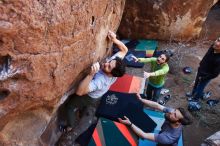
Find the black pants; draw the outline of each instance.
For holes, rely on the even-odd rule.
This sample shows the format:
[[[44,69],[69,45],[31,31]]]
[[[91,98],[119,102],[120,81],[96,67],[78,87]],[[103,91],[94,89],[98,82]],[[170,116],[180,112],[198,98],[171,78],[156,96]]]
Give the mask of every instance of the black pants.
[[[204,79],[204,77],[199,74],[201,73],[197,73],[196,79],[195,82],[192,93],[193,97],[198,100],[199,99],[201,98],[202,99],[204,94],[204,90],[205,88],[211,80],[212,79]]]
[[[78,117],[77,117],[80,111],[81,112],[85,111],[85,109],[89,107],[93,107],[96,108],[99,100],[98,99],[94,99],[88,96],[89,95],[79,96],[75,94],[74,94],[69,97],[70,98],[67,103],[66,105],[67,111],[67,119],[68,125],[72,127],[72,129],[75,125]],[[95,117],[95,112],[94,115]]]
[[[159,100],[160,94],[162,87],[157,88],[152,86],[153,85],[148,84],[146,92],[147,96],[147,99],[150,100],[157,102],[158,98]]]

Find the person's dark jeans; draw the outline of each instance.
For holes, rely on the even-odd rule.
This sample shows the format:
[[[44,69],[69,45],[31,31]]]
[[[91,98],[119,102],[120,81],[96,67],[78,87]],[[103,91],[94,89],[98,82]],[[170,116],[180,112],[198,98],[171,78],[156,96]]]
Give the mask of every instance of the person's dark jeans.
[[[206,87],[211,80],[212,79],[205,79],[200,76],[198,75],[200,74],[197,74],[194,86],[192,93],[193,99],[198,100],[203,98],[204,92],[205,87]]]
[[[89,106],[95,107],[98,102],[98,100],[92,98],[87,95],[81,96],[79,96],[75,94],[71,96],[66,106],[67,110],[67,118],[68,126],[72,127],[72,128],[76,126],[76,120],[80,117],[77,117],[80,112],[82,112]]]
[[[147,99],[150,100],[157,102],[158,98],[159,100],[160,94],[162,87],[157,88],[152,86],[153,85],[148,84],[146,93],[147,95]]]

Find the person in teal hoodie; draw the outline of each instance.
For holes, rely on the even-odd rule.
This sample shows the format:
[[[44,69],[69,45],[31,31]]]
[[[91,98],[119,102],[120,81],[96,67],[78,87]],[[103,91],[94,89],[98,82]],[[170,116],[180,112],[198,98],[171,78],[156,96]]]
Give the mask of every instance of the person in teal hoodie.
[[[146,99],[158,102],[157,101],[159,98],[161,90],[164,85],[165,81],[165,78],[169,70],[169,66],[167,62],[168,62],[170,57],[169,55],[164,53],[165,54],[161,54],[158,58],[154,57],[148,58],[136,58],[134,55],[133,58],[135,62],[146,63],[151,63],[151,71],[149,72],[144,71],[144,76],[145,78],[149,78],[149,81],[147,87],[147,91],[145,88],[146,94],[145,92],[145,97],[147,93],[147,95]]]

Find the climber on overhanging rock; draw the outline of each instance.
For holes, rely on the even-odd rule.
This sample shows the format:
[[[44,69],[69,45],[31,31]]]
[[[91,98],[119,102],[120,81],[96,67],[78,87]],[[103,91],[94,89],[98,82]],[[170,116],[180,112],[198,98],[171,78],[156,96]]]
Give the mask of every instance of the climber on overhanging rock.
[[[68,126],[64,127],[69,131],[72,127],[73,129],[77,116],[82,110],[89,105],[95,106],[95,104],[102,96],[104,94],[108,91],[111,85],[116,81],[117,77],[120,77],[124,75],[125,71],[125,64],[122,60],[126,54],[128,50],[126,46],[120,41],[116,38],[116,34],[114,32],[110,31],[109,31],[107,36],[109,40],[111,40],[119,49],[119,51],[103,63],[100,64],[97,62],[92,65],[90,73],[81,81],[76,91],[76,93],[70,100],[67,104],[68,120]]]

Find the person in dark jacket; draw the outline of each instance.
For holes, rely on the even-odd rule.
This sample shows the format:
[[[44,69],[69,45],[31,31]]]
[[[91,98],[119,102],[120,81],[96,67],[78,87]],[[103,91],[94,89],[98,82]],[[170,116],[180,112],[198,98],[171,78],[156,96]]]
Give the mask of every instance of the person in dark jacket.
[[[210,81],[218,76],[220,72],[220,36],[211,46],[201,61],[199,66],[198,71],[193,89],[191,95],[193,100],[198,100],[204,97],[204,90]]]

